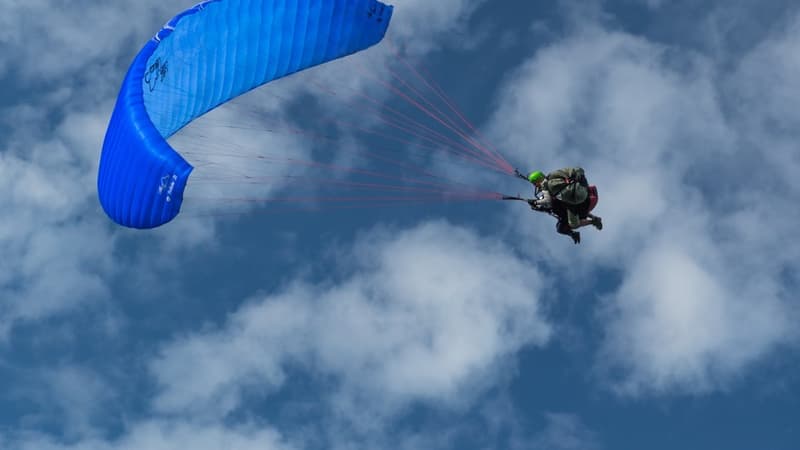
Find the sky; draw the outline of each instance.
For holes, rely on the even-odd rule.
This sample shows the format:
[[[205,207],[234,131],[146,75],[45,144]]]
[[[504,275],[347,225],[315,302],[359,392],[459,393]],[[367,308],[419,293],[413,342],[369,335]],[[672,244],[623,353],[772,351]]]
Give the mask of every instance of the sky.
[[[424,67],[503,157],[523,171],[580,165],[599,190],[604,230],[584,229],[580,246],[555,233],[553,220],[516,202],[440,202],[435,204],[267,213],[253,205],[233,214],[202,214],[205,196],[219,192],[198,170],[190,179],[182,215],[161,228],[146,231],[121,228],[106,217],[96,198],[99,151],[119,87],[134,54],[167,20],[195,1],[135,2],[0,0],[0,415],[0,448],[17,450],[233,449],[286,450],[315,449],[800,449],[800,299],[800,240],[793,238],[800,215],[796,177],[800,170],[800,6],[792,1],[539,0],[397,0],[387,40],[363,56],[391,68],[389,42],[402,47],[414,64]],[[312,111],[360,114],[346,98],[303,89],[309,79],[344,92],[366,92],[373,84],[346,58],[297,78],[261,88],[193,123],[170,141],[177,149],[200,150],[211,160],[219,149],[269,148],[316,159],[320,147],[296,134],[259,131],[253,124],[278,116],[315,126]],[[513,194],[528,188],[512,177],[478,173],[444,158],[429,163],[432,171]],[[363,143],[343,132],[325,156],[349,165]],[[278,195],[288,187],[277,182],[237,188],[247,195]],[[248,164],[219,159],[232,172]],[[399,100],[382,91],[387,106]]]

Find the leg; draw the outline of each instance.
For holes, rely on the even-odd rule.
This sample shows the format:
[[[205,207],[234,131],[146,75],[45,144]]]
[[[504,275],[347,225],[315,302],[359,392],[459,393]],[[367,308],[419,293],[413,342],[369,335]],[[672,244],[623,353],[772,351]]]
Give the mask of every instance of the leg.
[[[563,234],[568,236],[572,238],[573,242],[576,244],[580,244],[580,233],[575,231],[569,226],[565,220],[559,220],[556,226],[557,231],[559,234]]]
[[[602,230],[603,227],[602,220],[599,216],[594,216],[596,215],[589,214],[588,216],[591,220],[590,224],[596,227],[597,230]]]

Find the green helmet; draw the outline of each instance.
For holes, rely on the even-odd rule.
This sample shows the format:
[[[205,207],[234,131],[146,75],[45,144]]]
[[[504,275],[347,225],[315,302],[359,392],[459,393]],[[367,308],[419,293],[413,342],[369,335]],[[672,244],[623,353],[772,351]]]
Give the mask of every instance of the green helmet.
[[[541,181],[545,178],[545,175],[540,171],[533,171],[535,172],[531,172],[527,179],[533,184],[535,184]]]

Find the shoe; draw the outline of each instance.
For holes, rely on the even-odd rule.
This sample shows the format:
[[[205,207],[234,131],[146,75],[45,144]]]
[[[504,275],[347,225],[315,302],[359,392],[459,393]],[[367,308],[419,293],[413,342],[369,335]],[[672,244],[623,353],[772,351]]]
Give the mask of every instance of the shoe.
[[[594,216],[592,220],[592,225],[598,230],[602,230],[603,228],[602,220],[600,217],[596,216]]]
[[[573,241],[575,244],[579,244],[581,240],[580,232],[572,232],[571,237],[573,240]]]

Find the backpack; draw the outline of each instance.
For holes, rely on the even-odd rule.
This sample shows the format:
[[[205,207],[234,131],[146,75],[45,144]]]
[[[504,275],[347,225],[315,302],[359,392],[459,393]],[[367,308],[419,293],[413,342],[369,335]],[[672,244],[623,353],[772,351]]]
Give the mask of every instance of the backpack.
[[[583,169],[579,167],[556,170],[548,175],[546,184],[546,188],[552,196],[566,204],[574,206],[580,205],[586,201],[589,196],[588,184]]]

